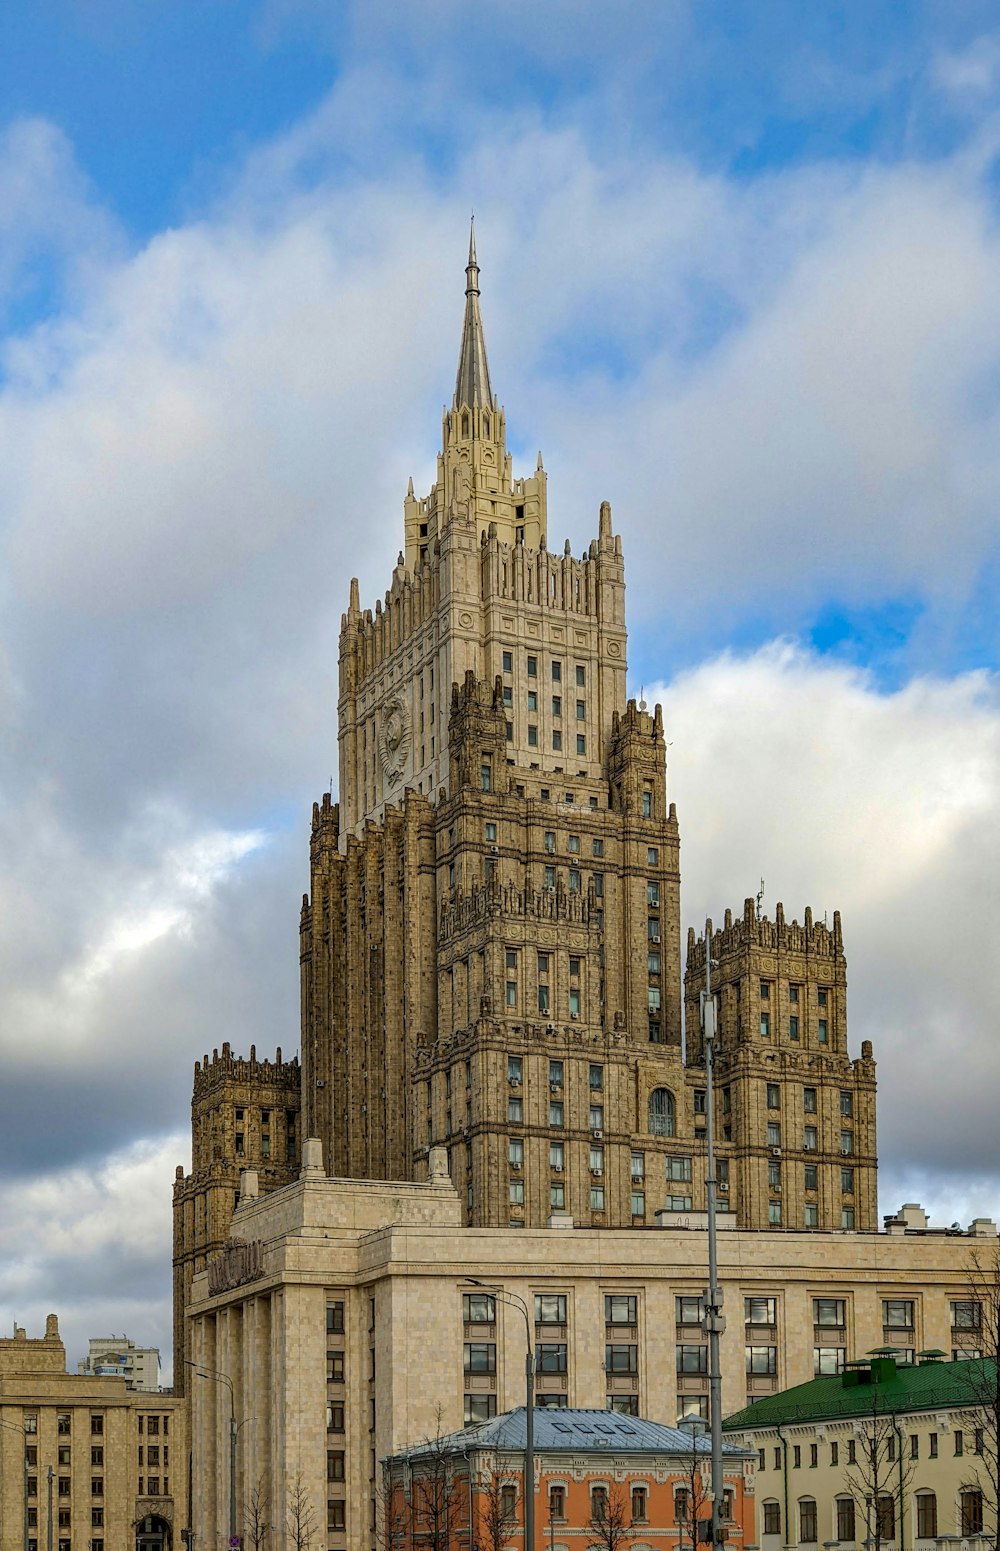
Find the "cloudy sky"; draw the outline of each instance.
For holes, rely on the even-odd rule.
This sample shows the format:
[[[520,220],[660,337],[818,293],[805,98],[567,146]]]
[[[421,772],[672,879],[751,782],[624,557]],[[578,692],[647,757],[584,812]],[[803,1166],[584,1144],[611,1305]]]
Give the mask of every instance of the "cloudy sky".
[[[685,922],[699,923],[765,886],[765,908],[844,912],[853,1051],[871,1037],[880,1063],[883,1210],[920,1198],[942,1222],[1000,1212],[996,1124],[1000,1011],[992,922],[1000,864],[997,594],[1000,488],[1000,36],[994,3],[790,0],[420,0],[35,0],[0,19],[0,727],[0,1330],[59,1311],[73,1362],[90,1334],[118,1331],[169,1348],[169,1202],[174,1165],[187,1161],[191,1063],[213,1045],[297,1047],[297,905],[306,883],[308,809],[336,770],[336,631],[352,573],[373,602],[399,548],[406,477],[428,488],[458,346],[468,212],[475,206],[492,372],[522,471],[542,447],[550,477],[550,535],[583,550],[609,497],[630,567],[631,682],[665,703],[671,787],[682,817]]]

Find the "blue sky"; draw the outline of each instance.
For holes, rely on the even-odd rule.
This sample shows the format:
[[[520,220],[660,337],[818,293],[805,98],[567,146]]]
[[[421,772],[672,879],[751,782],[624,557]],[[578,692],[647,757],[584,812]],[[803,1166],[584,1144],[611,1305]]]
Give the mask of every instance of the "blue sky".
[[[0,1212],[0,1305],[23,1321],[58,1306],[72,1341],[105,1326],[167,1343],[168,1180],[184,1157],[191,1063],[213,1045],[296,1048],[296,905],[306,884],[307,813],[336,768],[336,631],[352,573],[370,603],[390,575],[407,476],[428,488],[457,349],[468,211],[476,207],[490,363],[519,469],[545,451],[552,541],[583,550],[609,497],[629,564],[630,677],[663,700],[685,847],[684,924],[739,906],[765,876],[767,904],[843,910],[851,981],[851,1046],[872,1037],[881,1064],[883,1206],[917,1195],[946,1220],[1000,1208],[992,1149],[998,997],[990,933],[1000,852],[997,594],[1000,493],[1000,32],[993,5],[647,0],[408,4],[43,0],[0,19],[0,766],[0,1045],[15,1200]],[[52,1225],[26,1259],[17,1247],[38,1210]],[[69,1274],[88,1295],[64,1308]]]

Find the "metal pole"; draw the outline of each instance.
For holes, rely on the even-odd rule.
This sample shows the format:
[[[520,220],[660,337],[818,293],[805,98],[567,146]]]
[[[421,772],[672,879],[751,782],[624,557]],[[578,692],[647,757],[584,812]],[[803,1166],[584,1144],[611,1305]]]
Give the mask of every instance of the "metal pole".
[[[23,1551],[29,1551],[29,1470],[27,1436],[25,1432],[24,1437],[24,1489],[23,1512]]]
[[[52,1502],[53,1498],[53,1468],[50,1464],[47,1470],[47,1551],[52,1551],[53,1543]]]
[[[701,1010],[706,1072],[707,1220],[709,1283],[705,1307],[704,1325],[709,1341],[709,1402],[711,1441],[712,1540],[715,1545],[725,1544],[723,1474],[720,1336],[725,1327],[725,1319],[721,1312],[723,1299],[718,1282],[716,1228],[716,1189],[714,1143],[714,1107],[713,1084],[714,1050],[717,1025],[717,1006],[711,988],[712,948],[710,923],[706,921],[705,938],[705,988],[701,998]]]
[[[230,1544],[232,1545],[237,1536],[236,1511],[237,1442],[237,1426],[234,1411],[234,1400],[232,1388],[230,1388],[231,1413],[230,1418],[230,1470],[229,1499],[229,1528]]]
[[[526,1374],[526,1424],[524,1509],[525,1525],[525,1551],[535,1551],[534,1523],[535,1513],[534,1446],[533,1413],[534,1407],[534,1350],[526,1304],[524,1309],[527,1335]]]

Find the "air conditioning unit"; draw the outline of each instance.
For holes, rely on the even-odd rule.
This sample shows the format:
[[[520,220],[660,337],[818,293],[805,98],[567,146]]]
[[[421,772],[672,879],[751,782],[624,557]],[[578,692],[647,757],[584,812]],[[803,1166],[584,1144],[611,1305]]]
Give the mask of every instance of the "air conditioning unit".
[[[774,1146],[770,1146],[769,1151],[772,1157],[781,1157],[781,1146]]]
[[[603,1130],[600,1128],[594,1128],[591,1132],[592,1138],[596,1140],[603,1140]]]
[[[659,932],[654,932],[649,935],[648,940],[655,943],[659,943],[661,939]]]
[[[511,1076],[508,1080],[508,1085],[513,1088],[520,1086],[520,1079]]]
[[[519,1162],[511,1161],[509,1166],[512,1172],[520,1172],[522,1169],[522,1164]]]
[[[564,1170],[564,1166],[560,1164],[551,1166],[554,1173],[559,1173],[561,1174]]]
[[[599,1168],[592,1168],[590,1172],[592,1176],[596,1178],[600,1178],[603,1174],[603,1170]]]
[[[580,1015],[576,1012],[572,1012],[570,1015],[572,1021],[577,1021]]]
[[[491,853],[494,857],[499,855],[499,847],[495,844],[491,846]]]
[[[728,1181],[719,1181],[717,1184],[717,1189],[720,1194],[729,1194],[729,1185]]]
[[[549,1086],[550,1092],[555,1093],[560,1091],[561,1085],[555,1082],[550,1082]]]
[[[853,1156],[851,1149],[846,1147],[842,1146],[840,1150],[842,1156]]]

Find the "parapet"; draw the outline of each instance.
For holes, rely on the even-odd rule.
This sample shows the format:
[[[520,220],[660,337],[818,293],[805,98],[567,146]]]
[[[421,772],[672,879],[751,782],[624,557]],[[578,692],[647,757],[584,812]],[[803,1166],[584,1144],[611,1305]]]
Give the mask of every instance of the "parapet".
[[[296,1056],[287,1061],[283,1060],[281,1048],[277,1047],[274,1059],[257,1059],[255,1046],[251,1044],[249,1058],[233,1055],[229,1041],[222,1044],[221,1055],[218,1049],[214,1049],[210,1059],[207,1052],[202,1060],[195,1062],[193,1098],[198,1101],[233,1083],[238,1083],[298,1089],[300,1082],[299,1060]]]

